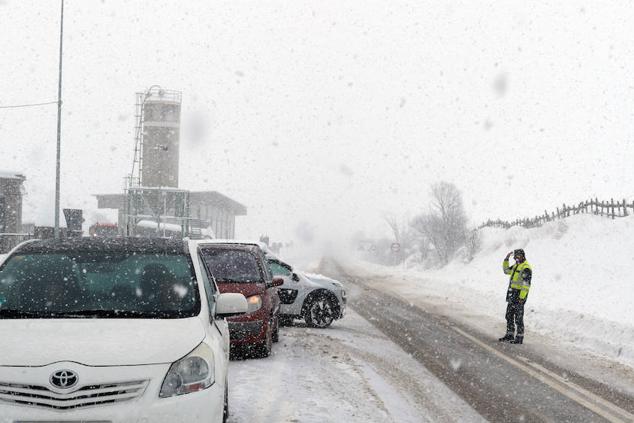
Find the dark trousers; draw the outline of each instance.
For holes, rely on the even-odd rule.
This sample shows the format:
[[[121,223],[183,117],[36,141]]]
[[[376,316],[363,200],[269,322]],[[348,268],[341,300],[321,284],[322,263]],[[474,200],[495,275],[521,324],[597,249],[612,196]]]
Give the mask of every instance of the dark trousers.
[[[514,301],[509,301],[507,307],[506,313],[507,329],[506,334],[513,336],[515,333],[515,329],[517,329],[517,336],[524,336],[524,324],[523,320],[524,312],[524,302]]]

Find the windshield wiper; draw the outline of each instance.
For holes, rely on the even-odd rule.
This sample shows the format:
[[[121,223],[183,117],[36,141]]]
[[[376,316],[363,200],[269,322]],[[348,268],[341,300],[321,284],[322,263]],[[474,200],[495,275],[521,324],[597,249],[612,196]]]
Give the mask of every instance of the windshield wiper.
[[[151,311],[99,309],[91,309],[64,311],[30,311],[14,309],[0,309],[0,318],[13,319],[39,319],[48,318],[50,319],[61,318],[134,318],[141,319],[146,318],[150,319],[163,318],[176,318],[192,314],[190,311],[177,311],[173,310],[167,311]]]
[[[54,313],[52,317],[69,318],[88,318],[92,317],[101,318],[168,318],[182,315],[180,311],[147,311],[129,310],[95,309],[86,309],[84,310],[80,310]]]
[[[0,318],[14,319],[29,318],[44,318],[49,317],[50,313],[38,311],[37,312],[33,311],[22,310],[16,309],[0,309]]]

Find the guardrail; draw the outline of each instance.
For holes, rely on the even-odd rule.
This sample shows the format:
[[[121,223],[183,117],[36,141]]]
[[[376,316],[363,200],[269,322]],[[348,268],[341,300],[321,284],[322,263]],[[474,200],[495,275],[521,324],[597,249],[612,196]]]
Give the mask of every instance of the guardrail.
[[[490,220],[480,225],[477,229],[488,227],[501,227],[507,229],[513,226],[520,226],[528,228],[540,226],[545,223],[578,214],[591,214],[611,218],[624,217],[634,213],[634,200],[629,205],[625,199],[620,202],[610,198],[610,201],[600,201],[595,198],[570,206],[563,204],[561,208],[557,207],[556,210],[551,212],[545,211],[543,215],[537,216],[530,218],[517,219],[513,221],[505,221],[500,219],[494,220]]]

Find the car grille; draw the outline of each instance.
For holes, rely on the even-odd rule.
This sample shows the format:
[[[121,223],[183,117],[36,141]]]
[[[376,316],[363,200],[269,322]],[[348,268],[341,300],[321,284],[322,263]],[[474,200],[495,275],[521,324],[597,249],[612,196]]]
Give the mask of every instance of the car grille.
[[[56,393],[44,386],[0,383],[0,401],[63,410],[93,406],[131,400],[141,396],[149,384],[148,380],[85,386],[68,393]]]

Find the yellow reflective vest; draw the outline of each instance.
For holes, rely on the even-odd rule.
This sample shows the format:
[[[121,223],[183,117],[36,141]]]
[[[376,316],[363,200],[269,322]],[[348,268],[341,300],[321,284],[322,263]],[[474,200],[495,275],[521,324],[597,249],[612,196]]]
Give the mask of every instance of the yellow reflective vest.
[[[509,266],[509,260],[505,259],[503,262],[503,269],[504,273],[510,275],[509,286],[509,293],[513,293],[513,290],[519,290],[519,299],[526,300],[528,294],[530,289],[532,276],[532,269],[530,265],[527,261]]]

